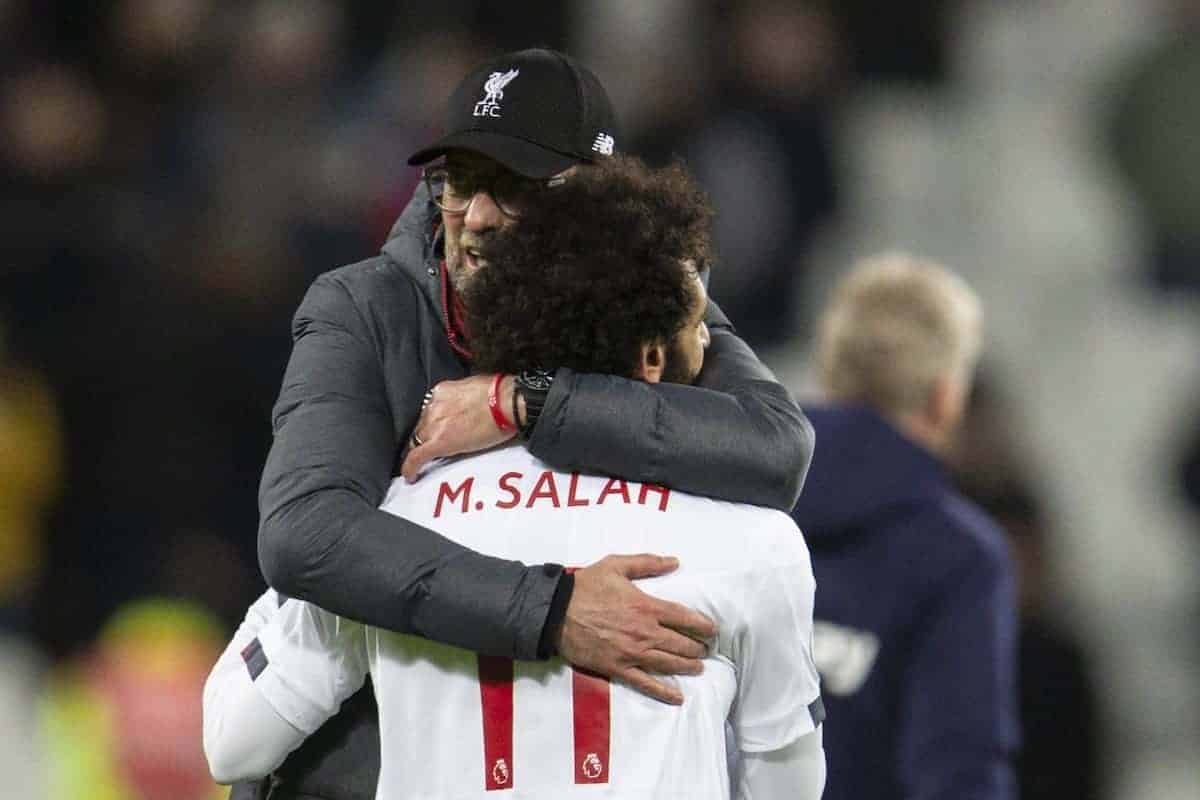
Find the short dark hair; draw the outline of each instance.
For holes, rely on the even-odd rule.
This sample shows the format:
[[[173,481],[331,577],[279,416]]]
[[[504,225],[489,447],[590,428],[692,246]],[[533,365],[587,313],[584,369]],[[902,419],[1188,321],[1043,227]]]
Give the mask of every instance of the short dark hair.
[[[544,190],[513,225],[487,238],[481,249],[486,265],[473,276],[464,293],[475,366],[479,371],[512,373],[527,368],[570,368],[578,371],[631,376],[638,365],[643,343],[669,343],[687,322],[694,307],[695,290],[690,282],[696,271],[707,268],[711,259],[710,226],[713,211],[704,193],[680,164],[653,170],[634,157],[617,155],[569,175],[563,185]]]

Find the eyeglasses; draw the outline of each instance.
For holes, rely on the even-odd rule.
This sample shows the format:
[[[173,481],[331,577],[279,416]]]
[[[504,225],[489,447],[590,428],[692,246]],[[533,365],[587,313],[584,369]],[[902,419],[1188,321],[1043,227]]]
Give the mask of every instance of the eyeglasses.
[[[423,169],[423,179],[436,206],[444,212],[455,214],[465,213],[476,195],[481,192],[488,194],[503,214],[511,218],[518,218],[532,196],[546,189],[562,185],[567,179],[563,176],[557,176],[547,179],[530,179],[505,170],[486,172],[441,165]]]

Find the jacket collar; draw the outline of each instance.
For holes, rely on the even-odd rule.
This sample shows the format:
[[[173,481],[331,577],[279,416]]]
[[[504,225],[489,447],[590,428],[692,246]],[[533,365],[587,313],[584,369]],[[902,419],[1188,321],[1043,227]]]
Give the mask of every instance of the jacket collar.
[[[417,187],[411,199],[394,224],[381,251],[387,257],[411,278],[434,307],[439,308],[441,304],[440,291],[441,283],[439,266],[441,258],[442,242],[439,211],[433,202],[427,187],[422,181]]]

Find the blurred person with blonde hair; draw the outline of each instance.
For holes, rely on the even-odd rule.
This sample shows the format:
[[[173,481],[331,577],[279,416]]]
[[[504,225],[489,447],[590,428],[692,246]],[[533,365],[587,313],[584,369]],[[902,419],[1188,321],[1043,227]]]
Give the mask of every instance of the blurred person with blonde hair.
[[[820,441],[804,493],[793,513],[809,543],[819,588],[814,615],[816,655],[829,712],[825,742],[829,766],[826,799],[880,797],[931,800],[1006,800],[1015,797],[1013,762],[1019,739],[1015,678],[1016,619],[1013,570],[1002,533],[984,513],[956,492],[941,462],[963,415],[981,345],[982,314],[978,297],[959,277],[936,263],[901,254],[887,254],[863,261],[837,287],[821,321],[816,348],[820,384],[831,406],[806,409]]]
[[[821,383],[831,401],[869,405],[915,439],[936,451],[942,451],[961,418],[981,346],[982,311],[977,296],[960,278],[935,264],[901,254],[888,254],[865,261],[840,284],[821,322],[818,344],[818,365]]]

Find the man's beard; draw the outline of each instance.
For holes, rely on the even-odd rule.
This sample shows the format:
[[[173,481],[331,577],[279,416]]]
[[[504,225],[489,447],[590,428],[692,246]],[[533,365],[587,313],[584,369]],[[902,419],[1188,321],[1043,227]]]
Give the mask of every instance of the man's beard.
[[[451,282],[457,291],[465,291],[477,271],[487,265],[485,260],[477,260],[473,268],[468,262],[468,247],[476,251],[481,259],[487,245],[487,240],[473,239],[468,245],[461,238],[453,250],[453,254],[446,252],[446,268]]]
[[[697,376],[689,374],[687,360],[683,353],[678,341],[676,336],[665,349],[665,363],[661,378],[662,382],[681,384],[692,384]]]

